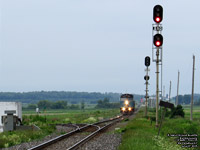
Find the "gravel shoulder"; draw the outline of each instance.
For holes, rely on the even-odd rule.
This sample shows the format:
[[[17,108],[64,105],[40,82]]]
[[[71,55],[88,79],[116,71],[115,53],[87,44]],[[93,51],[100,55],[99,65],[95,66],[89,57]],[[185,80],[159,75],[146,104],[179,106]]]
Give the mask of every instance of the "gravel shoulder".
[[[1,150],[26,150],[30,148],[38,145],[56,137],[59,135],[60,135],[61,132],[67,132],[65,133],[75,130],[75,127],[69,126],[65,127],[67,126],[56,126],[56,132],[51,134],[51,135],[46,136],[44,139],[40,140],[34,140],[36,141],[22,143],[18,145],[13,146],[8,148],[4,148],[0,149]]]
[[[109,128],[103,133],[99,135],[98,135],[85,144],[81,146],[78,150],[117,150],[120,144],[121,144],[122,138],[122,133],[115,132],[117,131],[115,130],[125,127],[127,125],[128,121],[123,121],[119,122]],[[129,117],[129,120],[131,120],[136,116],[134,115],[133,115]]]

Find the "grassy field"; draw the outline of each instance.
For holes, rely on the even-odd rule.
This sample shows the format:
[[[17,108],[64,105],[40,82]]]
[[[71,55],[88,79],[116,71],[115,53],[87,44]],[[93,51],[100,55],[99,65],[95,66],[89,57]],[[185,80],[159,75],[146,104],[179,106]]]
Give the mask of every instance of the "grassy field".
[[[194,120],[192,123],[189,119],[190,110],[186,107],[185,110],[185,118],[183,118],[177,117],[173,119],[165,118],[161,131],[159,136],[157,136],[158,132],[158,128],[155,127],[155,122],[151,122],[151,120],[147,117],[146,119],[144,116],[144,109],[140,109],[142,110],[137,114],[136,118],[129,122],[127,126],[120,130],[124,132],[122,140],[122,144],[119,146],[119,150],[172,150],[182,150],[186,149],[177,144],[174,137],[168,137],[168,134],[198,134],[198,146],[200,146],[200,107],[195,107],[194,110]],[[155,112],[153,111],[148,113],[150,117],[151,116],[155,116]],[[197,148],[192,148],[195,149],[200,149],[199,147]]]
[[[71,123],[92,123],[96,122],[101,119],[115,116],[119,113],[119,109],[90,109],[88,110],[83,110],[85,111],[77,110],[49,110],[45,112],[41,112],[38,116],[34,111],[27,111],[23,112],[23,124],[27,125],[31,125],[34,124],[41,128],[41,130],[37,131],[20,131],[6,132],[0,133],[0,148],[9,147],[13,145],[19,144],[23,142],[28,142],[36,139],[40,139],[54,132],[55,130],[55,125],[48,125],[50,124]],[[61,133],[56,133],[59,134],[63,134]]]
[[[80,109],[75,109],[77,110],[69,109],[54,109],[44,110],[40,110],[40,115],[49,114],[55,114],[53,113],[58,114],[66,113],[64,114],[69,113],[75,113],[90,112],[94,112],[98,110],[105,110],[103,109],[97,109],[93,108],[89,109],[90,108],[82,110]],[[35,115],[38,114],[34,111],[36,110],[23,110],[23,115]]]
[[[194,121],[196,121],[200,120],[200,106],[193,106],[193,117]],[[183,109],[184,107],[185,117],[186,119],[190,119],[190,106],[184,106]]]
[[[46,122],[51,123],[90,123],[95,122],[99,120],[99,118],[107,118],[117,115],[115,114],[119,114],[119,110],[117,109],[88,109],[88,110],[81,111],[83,110],[50,110],[43,112],[42,111],[39,115],[41,119],[42,118],[46,119]],[[27,111],[23,113],[23,120],[26,124],[26,122],[31,122],[31,124],[36,124],[36,125],[38,124],[37,120],[36,122],[31,118],[35,118],[33,117],[37,116],[35,112],[31,111]],[[92,118],[90,122],[90,119],[88,121],[88,118]],[[42,121],[42,120],[38,122],[41,123]]]

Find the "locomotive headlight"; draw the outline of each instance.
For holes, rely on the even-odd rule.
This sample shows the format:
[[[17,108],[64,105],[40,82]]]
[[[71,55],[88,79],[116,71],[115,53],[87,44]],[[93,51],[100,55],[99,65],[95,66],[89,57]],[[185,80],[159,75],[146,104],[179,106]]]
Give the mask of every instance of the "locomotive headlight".
[[[133,108],[129,107],[128,110],[131,111],[132,109]]]
[[[122,107],[122,110],[125,111],[125,107]]]
[[[127,100],[125,100],[125,105],[128,105],[129,103],[129,101]]]

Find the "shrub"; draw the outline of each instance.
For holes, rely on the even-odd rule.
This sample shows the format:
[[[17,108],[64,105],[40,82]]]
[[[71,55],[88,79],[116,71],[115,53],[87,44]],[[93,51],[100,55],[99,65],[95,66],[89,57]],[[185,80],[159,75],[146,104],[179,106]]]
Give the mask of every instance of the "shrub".
[[[83,122],[86,123],[93,123],[97,121],[97,119],[93,117],[89,117],[89,118],[84,120]]]
[[[149,108],[149,110],[147,111],[152,112],[156,112],[156,108]]]
[[[164,113],[165,113],[165,117],[170,117],[173,111],[174,110],[170,110],[166,108],[162,107],[159,111],[159,118],[162,118],[163,114]],[[165,109],[166,109],[166,110],[165,111]]]
[[[30,117],[32,116],[29,117],[32,118],[32,122],[37,122],[37,121],[45,123],[46,121],[46,117],[45,116],[33,115],[35,116]]]
[[[178,106],[173,109],[172,108],[172,112],[170,118],[174,118],[176,116],[180,116],[184,118],[184,116],[185,114],[181,105],[176,105]]]

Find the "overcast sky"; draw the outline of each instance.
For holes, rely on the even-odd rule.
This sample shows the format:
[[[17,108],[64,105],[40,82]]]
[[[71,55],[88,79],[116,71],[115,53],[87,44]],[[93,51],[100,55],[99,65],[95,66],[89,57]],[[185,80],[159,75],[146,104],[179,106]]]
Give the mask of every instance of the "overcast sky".
[[[200,0],[186,0],[165,1],[157,0],[54,0],[1,0],[0,27],[0,91],[22,92],[46,90],[49,91],[53,90],[97,92],[112,92],[145,94],[144,76],[145,74],[144,58],[149,55],[152,59],[152,34],[153,14],[153,7],[157,4],[163,5],[163,30],[162,32],[164,40],[163,47],[163,84],[165,87],[165,93],[169,93],[169,82],[172,81],[172,96],[176,96],[178,70],[180,70],[180,94],[190,94],[192,87],[192,55],[196,55],[195,89],[195,93],[200,93],[200,21],[199,17],[200,13]],[[156,77],[155,70],[156,66],[155,62],[151,62],[150,71],[150,84],[149,86],[150,94],[155,94],[156,90]]]

